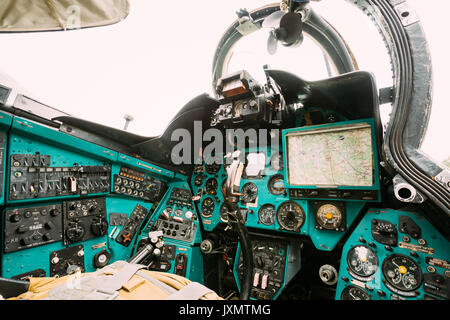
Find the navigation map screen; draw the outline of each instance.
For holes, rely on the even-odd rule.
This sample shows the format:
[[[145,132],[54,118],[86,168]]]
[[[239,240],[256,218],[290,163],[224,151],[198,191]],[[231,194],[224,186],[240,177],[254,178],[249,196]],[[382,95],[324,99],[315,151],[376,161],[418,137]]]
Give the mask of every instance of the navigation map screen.
[[[372,126],[368,123],[355,124],[307,130],[299,130],[286,134],[287,168],[287,181],[290,186],[344,186],[367,187],[374,185]]]

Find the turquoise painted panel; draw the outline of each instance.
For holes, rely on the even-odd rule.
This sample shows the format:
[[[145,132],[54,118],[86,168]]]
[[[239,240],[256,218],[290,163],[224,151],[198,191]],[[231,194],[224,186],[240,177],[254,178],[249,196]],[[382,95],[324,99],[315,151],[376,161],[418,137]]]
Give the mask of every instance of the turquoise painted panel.
[[[115,241],[115,238],[123,227],[116,227],[116,232],[112,232],[115,227],[109,225],[107,235],[78,243],[74,243],[69,246],[65,246],[62,241],[38,247],[23,250],[11,253],[3,254],[1,258],[2,264],[2,277],[8,278],[40,268],[44,270],[49,277],[50,273],[50,266],[49,257],[51,252],[69,247],[73,247],[82,244],[84,248],[84,259],[86,272],[91,272],[96,270],[93,263],[95,254],[105,249],[111,254],[111,258],[110,263],[120,260],[127,260],[131,257],[133,245],[135,237],[129,247],[125,247]],[[110,213],[124,213],[130,215],[137,203],[149,210],[151,209],[153,204],[131,199],[122,198],[118,196],[106,197],[106,207],[108,223]],[[47,203],[54,204],[58,202]]]
[[[50,253],[54,251],[64,249],[62,241],[44,246],[38,247],[7,254],[2,254],[1,259],[2,263],[1,276],[5,278],[10,278],[17,275],[39,269],[45,270],[46,276],[50,276]]]
[[[247,209],[247,216],[246,227],[255,228],[263,230],[281,231],[280,226],[276,218],[274,224],[270,225],[266,225],[261,223],[258,215],[260,207],[266,204],[273,204],[276,211],[281,204],[286,201],[290,201],[288,194],[274,195],[269,192],[268,182],[274,175],[284,173],[281,171],[277,171],[271,168],[270,163],[271,156],[270,149],[261,150],[247,149],[246,153],[262,152],[266,154],[266,159],[265,174],[260,178],[256,179],[248,178],[250,179],[242,178],[240,184],[241,190],[248,183],[254,183],[258,189],[258,197],[255,204],[245,204],[239,203],[239,207],[243,209]],[[227,220],[221,219],[220,210],[224,200],[222,186],[228,178],[223,165],[217,174],[209,174],[205,168],[203,173],[199,174],[192,174],[191,183],[193,189],[194,195],[198,194],[199,190],[202,190],[202,198],[196,201],[199,210],[201,210],[201,205],[205,198],[210,198],[215,201],[214,211],[211,217],[205,217],[200,214],[205,231],[212,231],[220,224],[225,224]],[[218,183],[218,187],[215,195],[208,194],[206,190],[206,182],[210,179],[216,179]],[[305,222],[301,228],[300,232],[283,231],[289,233],[307,235],[309,228],[309,220],[305,218]],[[306,214],[308,211],[308,202],[303,200],[295,201],[301,206]],[[204,175],[202,184],[199,186],[195,186],[195,180],[198,175]]]
[[[345,232],[336,231],[332,230],[320,230],[315,228],[315,215],[314,208],[312,204],[315,201],[307,201],[310,203],[309,210],[307,215],[309,222],[309,234],[311,239],[315,246],[318,250],[327,251],[332,251],[345,234]],[[362,210],[366,203],[362,201],[346,201],[345,203],[346,211],[346,230],[348,230]]]
[[[188,255],[188,260],[186,268],[186,278],[194,282],[204,283],[203,257],[199,247],[193,247],[182,245],[177,241],[166,240],[166,245],[176,245],[176,250],[175,257],[181,253]],[[171,269],[167,272],[171,273],[175,273],[175,258],[171,262]]]
[[[3,164],[1,168],[2,174],[1,176],[3,189],[2,189],[0,197],[0,205],[3,205],[5,203],[6,185],[6,174],[7,176],[6,168],[7,160],[8,140],[7,136],[10,128],[12,124],[13,117],[6,113],[0,111],[0,132],[1,136],[0,137],[3,141],[0,141],[0,143],[4,143],[4,149],[0,151],[1,152],[0,157],[3,161],[2,162]]]
[[[6,131],[9,130],[12,124],[13,118],[13,116],[4,112],[1,112],[0,110],[0,128]]]
[[[269,192],[269,180],[275,175],[279,174],[283,175],[285,171],[276,171],[271,166],[268,160],[265,169],[265,175],[260,179],[242,179],[240,184],[241,188],[247,183],[254,183],[258,189],[258,197],[256,205],[247,206],[240,204],[240,208],[248,209],[246,227],[264,230],[268,230],[281,232],[287,234],[310,236],[315,246],[318,250],[327,251],[332,251],[345,234],[345,232],[322,230],[315,229],[315,223],[314,200],[291,200],[287,193],[280,195],[274,195]],[[227,179],[223,165],[217,174],[209,174],[205,168],[203,173],[197,174],[194,173],[191,179],[191,184],[195,196],[201,189],[203,196],[196,202],[200,211],[201,209],[201,204],[204,199],[209,197],[215,201],[213,216],[206,218],[200,215],[205,231],[213,231],[218,225],[227,223],[220,217],[220,208],[224,201],[223,194],[221,190],[222,183]],[[273,224],[268,226],[260,222],[259,211],[264,204],[271,204],[275,206],[275,211],[277,211],[280,205],[287,201],[293,201],[299,204],[303,208],[306,217],[304,223],[299,232],[283,231],[276,217]],[[349,228],[361,211],[366,202],[360,201],[345,201],[346,213],[346,231]],[[214,196],[207,194],[205,185],[208,180],[215,178],[218,182],[217,194]],[[199,186],[195,186],[195,180],[198,175],[204,176],[202,184]],[[265,150],[267,160],[271,159],[270,149]],[[256,152],[249,148],[246,152]]]
[[[31,141],[33,139],[41,141],[52,145],[56,147],[64,148],[69,150],[105,161],[116,161],[118,156],[117,152],[108,149],[80,139],[55,130],[25,119],[15,117],[12,126],[11,133],[27,137],[27,141]]]
[[[44,142],[24,135],[10,134],[9,138],[8,159],[10,159],[13,154],[34,154],[37,152],[43,155],[50,155],[50,167],[71,167],[76,164],[80,166],[97,166],[110,164],[105,157],[102,159],[92,154],[81,153],[76,149],[68,149],[56,147],[48,141]],[[9,187],[7,188],[7,203],[38,202],[48,201],[49,198],[30,199],[20,200],[9,200]],[[78,195],[69,195],[71,196],[53,197],[51,198],[52,200],[57,198],[61,199],[81,197]],[[9,186],[9,171],[8,169],[6,174],[7,184]],[[89,196],[97,196],[103,194],[89,194]]]
[[[199,220],[199,216],[194,205],[192,201],[191,202],[192,208],[188,208],[174,204],[169,204],[168,202],[170,198],[173,189],[176,188],[186,189],[190,190],[189,184],[186,182],[175,181],[168,184],[168,189],[165,194],[147,225],[143,236],[147,236],[150,231],[152,227],[167,207],[172,208],[172,212],[169,217],[174,217],[174,212],[178,209],[182,211],[181,217],[185,217],[185,212],[191,211],[195,219],[194,224],[196,228],[195,234],[191,242],[172,239],[170,240],[180,244],[187,245],[192,245],[200,243],[202,241]]]
[[[123,227],[121,226],[113,226],[109,225],[106,239],[108,244],[108,250],[111,255],[111,263],[120,260],[128,260],[132,255],[133,245],[138,234],[136,234],[131,243],[127,248],[116,241],[115,240],[119,234]],[[109,221],[109,215],[112,213],[121,213],[131,215],[132,211],[138,204],[150,211],[154,204],[123,197],[118,195],[116,196],[111,196],[106,198],[107,213],[108,223]],[[136,241],[136,247],[138,242]]]
[[[175,174],[171,171],[166,169],[161,168],[153,164],[148,163],[142,160],[123,154],[118,154],[118,163],[124,166],[133,168],[142,171],[149,173],[154,177],[164,178],[166,179],[170,179],[174,178]]]
[[[449,269],[427,263],[427,258],[439,259],[443,261],[450,261],[450,244],[431,224],[423,215],[414,212],[390,210],[370,209],[361,221],[348,239],[343,248],[335,299],[340,301],[343,290],[347,287],[351,285],[355,286],[361,289],[373,300],[389,300],[393,299],[422,300],[428,295],[434,296],[426,293],[425,294],[423,282],[417,290],[418,295],[413,297],[406,296],[390,290],[384,283],[386,275],[382,273],[382,266],[385,259],[394,254],[399,254],[407,256],[416,262],[423,274],[428,273],[427,268],[432,267],[436,270],[435,273],[445,277],[444,273]],[[347,255],[351,248],[361,245],[368,246],[369,243],[376,244],[368,247],[376,254],[378,261],[378,267],[372,277],[367,279],[356,279],[349,271],[349,266],[347,260]],[[384,220],[393,223],[398,230],[398,245],[394,246],[390,249],[375,241],[371,232],[372,219]],[[415,239],[406,234],[399,231],[399,216],[408,216],[420,227],[422,232],[419,239]],[[410,248],[402,248],[400,243],[405,243],[416,248],[420,246],[425,247],[425,252],[415,251]],[[398,266],[399,272],[404,273],[408,271],[404,266]],[[419,243],[420,238],[425,240],[425,244],[421,245]],[[409,242],[405,241],[404,236],[408,236]],[[416,258],[410,253],[414,251],[417,256]]]

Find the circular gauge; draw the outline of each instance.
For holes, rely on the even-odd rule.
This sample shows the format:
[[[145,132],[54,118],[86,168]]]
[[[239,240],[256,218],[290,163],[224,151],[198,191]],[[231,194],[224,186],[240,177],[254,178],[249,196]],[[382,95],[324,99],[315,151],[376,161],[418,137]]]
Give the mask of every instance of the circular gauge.
[[[352,285],[345,287],[341,295],[341,300],[371,300],[371,298],[369,294],[363,289],[359,287]]]
[[[207,173],[213,175],[217,174],[219,171],[222,165],[220,161],[217,161],[220,159],[215,159],[213,163],[205,165]]]
[[[205,186],[206,193],[209,195],[216,195],[217,193],[218,182],[217,181],[215,178],[211,178],[207,180]]]
[[[263,224],[267,226],[273,225],[275,222],[275,214],[276,216],[275,210],[275,206],[271,204],[264,204],[260,209],[258,213],[259,221]]]
[[[180,209],[176,209],[174,212],[174,216],[178,217],[182,217],[183,215],[183,210]]]
[[[334,230],[338,229],[341,225],[343,221],[343,214],[341,210],[335,205],[327,203],[329,204],[324,204],[319,207],[316,212],[316,220],[319,227],[328,230]]]
[[[212,217],[215,206],[215,205],[214,201],[210,198],[206,198],[202,201],[201,208],[201,214],[203,217],[208,218]]]
[[[423,275],[421,270],[418,264],[411,258],[407,256],[399,254],[395,254],[386,258],[383,263],[382,267],[382,271],[384,276],[388,283],[392,285],[395,288],[401,291],[411,291],[415,290],[421,286]]]
[[[283,175],[278,174],[271,177],[268,183],[268,189],[271,194],[276,195],[283,195],[285,192],[284,182],[284,178]]]
[[[164,215],[168,217],[170,216],[173,211],[173,208],[171,207],[166,207],[163,212]]]
[[[194,180],[194,185],[197,187],[201,186],[203,183],[203,176],[204,175],[200,174],[196,176]]]
[[[282,171],[283,169],[283,159],[282,154],[278,153],[271,155],[270,164],[270,168],[275,171]]]
[[[228,214],[229,210],[227,205],[225,203],[221,205],[220,212],[220,217],[221,221],[227,223],[228,221]]]
[[[352,248],[348,253],[347,258],[347,262],[351,271],[357,275],[366,278],[371,276],[377,271],[378,267],[378,259],[376,255],[373,250],[365,246],[360,245]]]
[[[256,185],[254,183],[250,182],[244,185],[241,190],[241,195],[242,193],[241,200],[242,202],[251,203],[255,201],[258,195],[258,189]]]
[[[303,208],[297,203],[292,201],[288,201],[283,203],[278,207],[277,214],[277,220],[281,227],[286,230],[291,231],[297,231],[299,232],[301,228],[305,221],[305,214]]]

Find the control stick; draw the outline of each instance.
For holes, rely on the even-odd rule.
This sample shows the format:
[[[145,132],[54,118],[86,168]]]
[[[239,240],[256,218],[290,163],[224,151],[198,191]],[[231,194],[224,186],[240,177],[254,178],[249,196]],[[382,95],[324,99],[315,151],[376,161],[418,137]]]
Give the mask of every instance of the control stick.
[[[228,209],[228,222],[232,230],[237,233],[240,241],[243,260],[243,275],[241,285],[240,300],[249,300],[252,285],[253,265],[253,254],[251,248],[251,244],[246,226],[238,205],[239,199],[241,195],[238,191],[234,191],[239,189],[240,182],[244,165],[239,159],[240,153],[241,152],[237,151],[230,156],[234,159],[227,173],[228,175],[227,182],[225,186],[224,195],[225,202],[224,204]]]
[[[162,241],[163,233],[162,231],[155,231],[149,233],[148,238],[151,242],[144,246],[135,254],[135,255],[128,260],[128,262],[134,264],[138,264],[143,261],[149,258],[153,259],[158,257],[162,254],[160,249],[163,245]],[[153,262],[148,265],[150,266]]]

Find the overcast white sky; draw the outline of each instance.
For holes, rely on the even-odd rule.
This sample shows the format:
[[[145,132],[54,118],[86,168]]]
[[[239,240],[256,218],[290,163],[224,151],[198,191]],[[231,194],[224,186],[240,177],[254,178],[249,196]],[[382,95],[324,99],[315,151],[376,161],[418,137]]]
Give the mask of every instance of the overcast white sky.
[[[212,58],[218,42],[226,29],[236,18],[235,12],[240,8],[254,9],[274,1],[256,0],[225,0],[157,1],[131,0],[131,13],[125,21],[116,25],[79,31],[35,34],[0,34],[0,68],[32,92],[38,100],[76,116],[119,128],[124,126],[123,114],[131,114],[136,118],[129,126],[129,131],[146,136],[153,136],[161,134],[169,122],[182,106],[199,94],[211,91],[211,78]],[[448,28],[444,27],[450,11],[450,2],[441,0],[409,0],[417,10],[426,31],[433,57],[435,96],[430,126],[422,149],[440,161],[450,156],[450,149],[447,141],[449,112],[446,95],[450,63],[448,59]],[[385,51],[379,39],[371,28],[369,20],[342,1],[324,0],[313,4],[322,14],[340,30],[354,51],[362,69],[375,73],[380,87],[390,84],[390,75],[384,71]],[[322,57],[316,56],[313,46],[306,41],[305,46],[298,49],[295,73],[308,80],[319,79],[323,73]],[[247,62],[251,71],[266,63],[278,67],[289,67],[291,60],[275,60],[262,53],[258,53],[260,49],[248,42],[254,52],[246,50],[245,43],[235,61],[236,67]],[[265,34],[255,40],[261,48],[265,47]],[[281,47],[280,53],[292,58],[292,51],[286,53]]]

